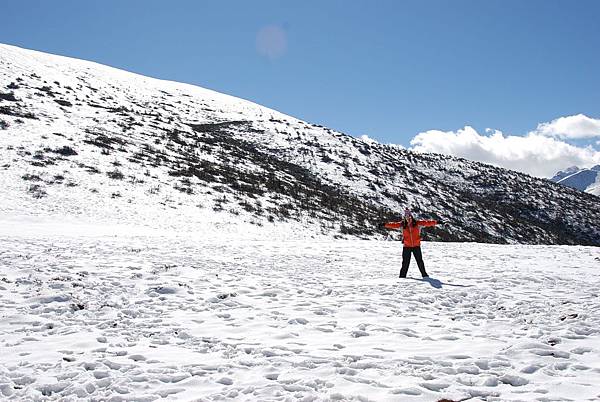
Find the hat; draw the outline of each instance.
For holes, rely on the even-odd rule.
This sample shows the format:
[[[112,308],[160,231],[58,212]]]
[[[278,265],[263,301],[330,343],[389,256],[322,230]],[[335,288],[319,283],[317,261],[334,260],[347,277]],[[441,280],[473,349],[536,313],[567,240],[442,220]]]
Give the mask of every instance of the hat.
[[[404,216],[405,218],[412,217],[412,215],[411,211],[407,208],[405,208],[404,212]]]

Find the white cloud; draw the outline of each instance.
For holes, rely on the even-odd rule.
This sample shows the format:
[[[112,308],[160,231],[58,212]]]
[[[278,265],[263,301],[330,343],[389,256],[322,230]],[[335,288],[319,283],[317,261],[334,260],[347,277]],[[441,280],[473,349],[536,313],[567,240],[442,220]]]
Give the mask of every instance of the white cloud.
[[[530,134],[536,134],[553,137],[572,139],[579,139],[600,137],[600,119],[594,119],[582,114],[575,115],[558,118],[552,121],[538,124],[537,128]]]
[[[436,130],[432,130],[420,133],[413,138],[411,142],[413,151],[439,153],[461,157],[527,173],[539,177],[551,177],[558,171],[570,166],[589,167],[600,163],[600,153],[590,147],[578,147],[557,139],[535,133],[531,133],[526,136],[504,136],[500,131],[487,129],[488,135],[480,134],[472,127],[467,126],[460,130],[447,132]]]
[[[285,30],[281,27],[277,25],[271,25],[261,28],[258,32],[256,38],[256,47],[259,54],[273,60],[283,56],[287,49],[287,36]]]
[[[374,144],[379,144],[377,143],[379,142],[374,139],[365,134],[364,134],[359,137],[362,140],[367,143]]]

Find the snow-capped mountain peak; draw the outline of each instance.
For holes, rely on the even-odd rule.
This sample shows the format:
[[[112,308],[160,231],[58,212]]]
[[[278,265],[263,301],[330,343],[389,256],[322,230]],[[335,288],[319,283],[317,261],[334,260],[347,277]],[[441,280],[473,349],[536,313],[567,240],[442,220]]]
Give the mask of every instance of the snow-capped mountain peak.
[[[554,176],[551,180],[557,183],[574,188],[587,193],[600,196],[600,165],[597,165],[590,168],[579,168],[575,166],[559,172]]]
[[[578,172],[581,169],[576,166],[572,166],[560,171],[555,174],[550,180],[554,182],[558,182],[566,177]]]

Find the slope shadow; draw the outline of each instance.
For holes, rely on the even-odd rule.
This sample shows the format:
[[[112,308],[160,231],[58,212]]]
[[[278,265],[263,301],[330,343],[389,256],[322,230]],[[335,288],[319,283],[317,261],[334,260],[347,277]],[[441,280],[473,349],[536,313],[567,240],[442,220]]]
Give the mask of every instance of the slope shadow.
[[[431,286],[435,288],[440,289],[444,286],[465,287],[470,287],[473,285],[467,285],[457,284],[442,282],[441,280],[429,277],[423,278],[415,278],[409,277],[405,279],[410,279],[422,282],[426,282],[430,284]]]

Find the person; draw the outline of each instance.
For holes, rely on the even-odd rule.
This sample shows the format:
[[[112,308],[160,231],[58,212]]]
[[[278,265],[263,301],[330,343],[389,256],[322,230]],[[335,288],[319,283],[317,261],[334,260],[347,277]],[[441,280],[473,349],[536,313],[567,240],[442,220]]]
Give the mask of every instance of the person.
[[[418,267],[423,278],[427,278],[429,277],[425,269],[420,246],[421,240],[420,231],[420,227],[434,226],[439,223],[439,221],[433,220],[415,220],[410,210],[407,207],[404,212],[404,218],[398,222],[388,222],[384,224],[384,227],[388,229],[397,229],[402,228],[403,236],[403,242],[402,265],[399,276],[401,279],[406,277],[412,253],[415,257]]]

